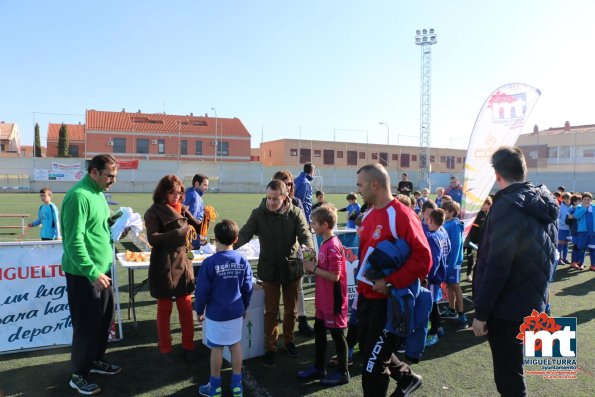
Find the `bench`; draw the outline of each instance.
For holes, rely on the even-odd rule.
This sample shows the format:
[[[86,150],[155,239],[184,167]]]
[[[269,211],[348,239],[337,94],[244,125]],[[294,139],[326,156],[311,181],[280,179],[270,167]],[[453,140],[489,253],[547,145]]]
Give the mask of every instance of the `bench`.
[[[20,228],[22,234],[25,234],[25,229],[26,225],[25,222],[25,218],[29,218],[31,214],[0,214],[0,218],[21,218],[21,225],[12,226],[3,226],[5,225],[0,226],[0,228],[5,229],[13,229]]]

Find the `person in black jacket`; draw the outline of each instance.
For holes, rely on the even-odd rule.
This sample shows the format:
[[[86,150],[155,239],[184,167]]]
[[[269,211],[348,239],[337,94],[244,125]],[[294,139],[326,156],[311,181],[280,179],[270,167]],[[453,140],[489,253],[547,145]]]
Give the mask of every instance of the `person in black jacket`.
[[[502,147],[494,152],[491,159],[499,189],[484,225],[484,230],[473,279],[475,316],[472,327],[476,336],[487,335],[493,357],[494,377],[498,392],[504,396],[527,396],[527,391],[523,371],[523,344],[516,337],[525,316],[529,316],[533,309],[543,313],[547,303],[549,280],[555,264],[558,228],[557,223],[559,208],[555,199],[545,186],[535,186],[525,181],[527,172],[525,160],[521,150],[516,147]]]
[[[464,245],[465,249],[465,253],[464,254],[467,261],[467,281],[472,281],[472,271],[474,267],[474,255],[473,250],[478,248],[483,232],[483,224],[486,218],[492,203],[492,199],[489,195],[484,202],[481,209],[478,213],[472,225]]]

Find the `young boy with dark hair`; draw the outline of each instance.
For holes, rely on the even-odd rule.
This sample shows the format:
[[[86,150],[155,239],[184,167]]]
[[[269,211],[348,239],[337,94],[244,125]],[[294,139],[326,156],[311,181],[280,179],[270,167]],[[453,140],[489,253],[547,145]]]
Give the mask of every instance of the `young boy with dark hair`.
[[[356,229],[357,227],[355,221],[360,214],[361,210],[360,206],[357,202],[357,196],[352,192],[345,197],[349,204],[345,207],[337,210],[341,212],[348,212],[348,217],[346,225],[346,229]]]
[[[338,237],[334,235],[333,228],[337,220],[337,215],[333,206],[323,205],[315,210],[312,214],[312,226],[315,232],[323,237],[318,256],[318,261],[303,260],[304,270],[316,275],[315,300],[315,365],[297,373],[300,379],[322,379],[321,383],[325,385],[338,385],[348,383],[350,378],[347,366],[347,344],[344,334],[344,330],[347,326],[348,299],[347,292],[347,279],[346,260],[344,248]],[[326,375],[325,366],[325,358],[327,342],[326,332],[328,328],[334,341],[338,358],[337,371]]]
[[[413,200],[412,202],[413,208],[416,214],[420,214],[421,209],[420,205],[422,204],[421,199],[421,192],[419,191],[415,191],[413,194]]]
[[[457,217],[460,212],[460,206],[458,202],[454,201],[442,201],[442,208],[445,213],[445,220],[444,229],[447,231],[451,246],[451,250],[448,256],[446,276],[446,282],[448,286],[448,291],[449,309],[445,312],[441,314],[445,317],[457,318],[458,328],[464,329],[469,327],[468,321],[464,312],[464,305],[462,291],[460,285],[460,275],[463,259],[463,233],[464,225]]]
[[[39,192],[42,203],[38,210],[38,218],[27,225],[30,227],[35,227],[41,224],[40,236],[42,240],[61,240],[60,230],[59,215],[57,207],[51,202],[52,196],[52,190],[48,187],[44,187]]]
[[[207,344],[211,349],[210,365],[211,369],[209,383],[199,386],[199,394],[203,396],[221,396],[221,378],[222,356],[224,347],[228,346],[231,354],[232,372],[231,389],[234,397],[243,396],[242,377],[242,352],[240,342],[242,335],[243,318],[248,307],[252,293],[252,272],[250,264],[245,257],[233,250],[233,245],[238,239],[238,225],[233,221],[224,219],[214,227],[217,252],[210,257],[204,260],[199,273],[195,295],[196,299],[195,308],[200,322],[205,320],[205,336],[207,340]]]
[[[451,248],[448,234],[442,226],[445,219],[445,212],[441,209],[432,209],[427,216],[427,229],[425,232],[431,251],[432,257],[432,266],[427,278],[428,288],[432,293],[433,304],[430,315],[431,327],[426,342],[427,347],[432,346],[438,343],[438,336],[444,336],[444,331],[441,325],[441,321],[437,303],[441,298],[442,292],[440,288],[441,283],[445,280],[447,261]]]
[[[312,211],[321,206],[322,205],[327,204],[327,202],[325,199],[325,193],[322,191],[318,190],[315,194],[316,195],[317,203],[312,206]]]

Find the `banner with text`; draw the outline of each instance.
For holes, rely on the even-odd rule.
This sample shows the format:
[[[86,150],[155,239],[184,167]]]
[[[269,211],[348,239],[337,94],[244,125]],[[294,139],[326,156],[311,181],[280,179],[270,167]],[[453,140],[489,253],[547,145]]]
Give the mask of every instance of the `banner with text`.
[[[356,231],[335,231],[335,233],[339,238],[345,249],[347,274],[348,298],[350,307],[357,293],[356,291],[357,285],[356,275],[359,263],[359,236]],[[322,243],[322,237],[318,234],[316,237],[316,252]]]
[[[130,169],[138,169],[139,164],[139,160],[130,160],[126,161],[118,161],[118,168],[119,170]]]
[[[466,156],[463,188],[464,192],[461,217],[465,226],[465,236],[467,235],[476,216],[495,183],[495,175],[491,163],[491,154],[501,146],[510,146],[515,144],[527,120],[541,93],[538,89],[527,85],[514,83],[502,86],[497,89],[488,97],[479,113],[474,125]]]
[[[66,290],[66,280],[60,264],[63,251],[61,243],[35,243],[7,244],[0,244],[0,352],[11,351],[46,346],[70,344],[72,339],[72,328]]]
[[[81,163],[69,164],[63,164],[55,162],[52,162],[51,169],[34,169],[34,180],[39,181],[78,181],[82,179],[86,172],[81,167]]]

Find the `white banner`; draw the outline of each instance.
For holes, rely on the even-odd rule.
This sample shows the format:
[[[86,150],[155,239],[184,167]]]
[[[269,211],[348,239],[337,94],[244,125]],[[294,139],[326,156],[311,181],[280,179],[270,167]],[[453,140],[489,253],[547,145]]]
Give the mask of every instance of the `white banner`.
[[[5,243],[0,246],[0,352],[47,346],[70,344],[72,339],[72,328],[66,290],[66,280],[61,268],[61,259],[63,251],[61,243],[49,243],[31,242],[33,243],[11,244]]]
[[[34,180],[39,181],[80,181],[85,174],[81,167],[81,163],[69,164],[63,164],[55,162],[52,162],[51,169],[34,169]]]
[[[463,186],[463,201],[461,218],[465,225],[465,236],[467,235],[476,216],[490,192],[495,182],[495,175],[491,163],[491,154],[501,146],[511,146],[515,144],[529,116],[541,93],[538,89],[524,84],[508,84],[497,89],[488,97],[478,115],[471,136],[465,162],[465,170]]]

